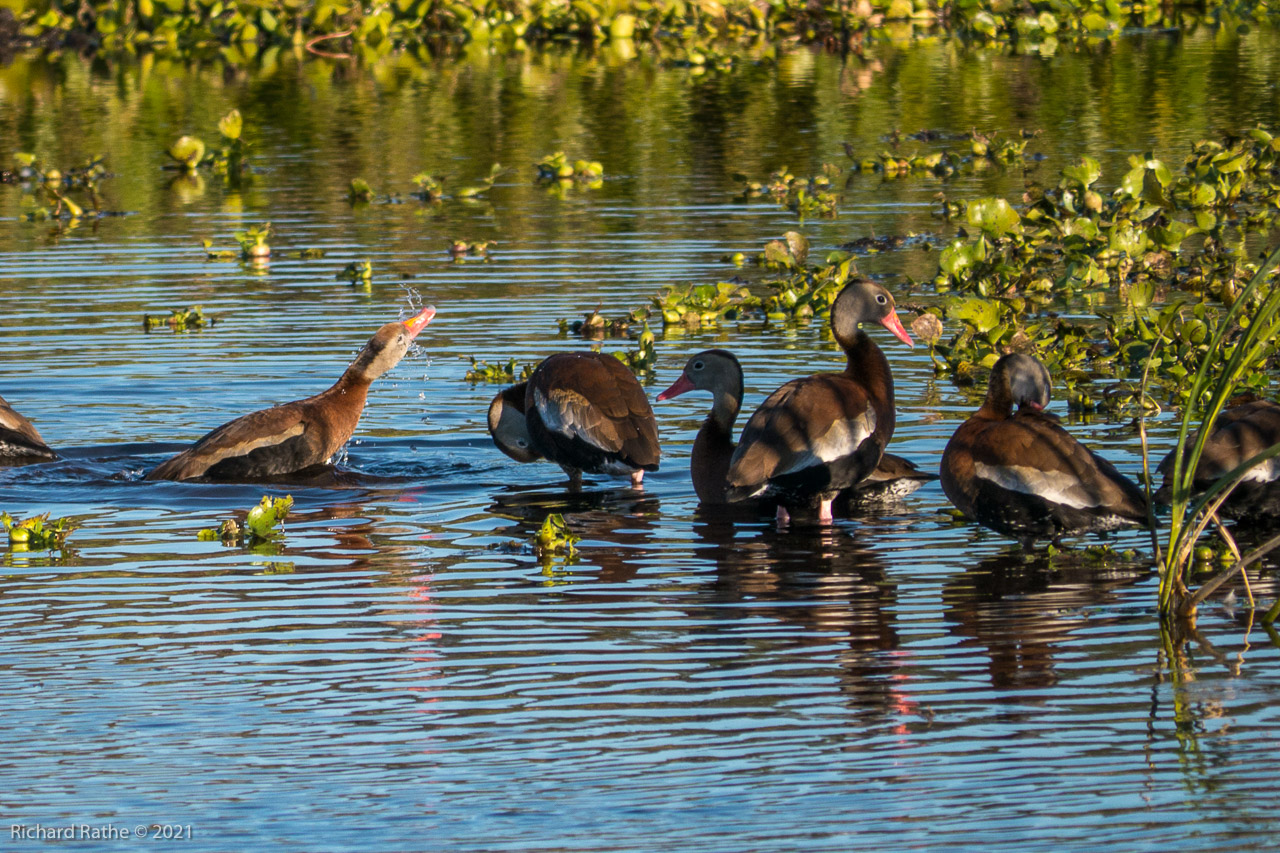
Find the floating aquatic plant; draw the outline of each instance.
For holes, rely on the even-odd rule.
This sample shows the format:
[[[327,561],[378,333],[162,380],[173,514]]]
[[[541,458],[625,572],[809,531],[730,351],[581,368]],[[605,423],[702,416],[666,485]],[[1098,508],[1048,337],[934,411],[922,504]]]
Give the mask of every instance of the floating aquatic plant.
[[[88,194],[88,203],[95,213],[101,215],[101,200],[98,190],[98,183],[106,174],[103,157],[94,157],[79,166],[64,170],[43,166],[36,154],[20,152],[13,156],[18,167],[14,174],[30,191],[43,197],[48,206],[37,206],[23,218],[34,221],[52,219],[77,219],[85,215],[84,207],[71,198],[71,192]]]
[[[637,348],[633,350],[621,351],[616,351],[612,354],[630,368],[634,373],[647,373],[656,362],[655,336],[645,321],[641,335],[637,339]]]
[[[376,197],[376,192],[367,182],[360,178],[354,178],[350,181],[347,198],[350,202],[354,203],[371,201]]]
[[[764,182],[751,180],[742,174],[736,174],[734,178],[744,184],[743,198],[767,196],[803,217],[808,216],[835,217],[840,198],[832,189],[834,182],[843,175],[843,168],[833,164],[824,164],[822,174],[807,178],[799,178],[783,167],[770,174]]]
[[[197,305],[184,309],[173,309],[169,316],[153,316],[149,314],[144,315],[143,322],[143,330],[148,332],[155,328],[167,327],[176,332],[181,332],[213,325],[218,321],[213,317],[206,318],[201,306]]]
[[[271,223],[267,222],[259,226],[249,227],[243,231],[234,233],[233,237],[241,248],[241,257],[247,260],[261,260],[269,257],[271,253],[271,248],[267,241],[270,235]]]
[[[369,284],[372,277],[372,263],[366,259],[359,259],[349,263],[334,277],[338,280],[344,280],[349,282],[353,285],[364,284]]]
[[[462,240],[452,240],[449,245],[448,251],[455,262],[460,262],[469,256],[481,258],[488,260],[489,249],[496,241],[476,241],[470,242]]]
[[[499,383],[508,384],[528,380],[532,374],[533,366],[529,364],[520,364],[513,358],[505,362],[498,362],[490,363],[479,361],[472,355],[470,359],[471,366],[465,375],[465,380],[472,383]]]
[[[541,159],[536,165],[538,179],[546,181],[578,179],[597,186],[604,173],[603,165],[599,161],[575,160],[571,162],[563,151],[557,151]]]
[[[280,498],[272,498],[265,494],[260,503],[249,510],[242,525],[234,519],[225,519],[217,529],[201,529],[196,537],[202,541],[220,541],[227,545],[242,545],[247,548],[259,550],[277,545],[283,534],[283,524],[294,504],[290,494]]]
[[[746,310],[760,307],[760,299],[753,296],[745,286],[734,282],[718,282],[711,284],[670,286],[652,298],[651,303],[660,315],[666,325],[681,325],[692,328],[717,325],[723,320],[736,320]]]
[[[627,336],[632,326],[636,323],[645,321],[650,316],[647,308],[634,309],[623,315],[611,318],[604,317],[598,305],[594,310],[584,313],[583,319],[571,321],[564,318],[556,319],[561,334],[575,334],[587,339],[598,340],[607,337],[614,338]]]
[[[10,549],[16,551],[58,550],[62,548],[66,538],[75,529],[75,523],[71,518],[65,517],[50,521],[50,514],[46,513],[17,521],[6,512],[0,512],[0,521],[6,529]]]
[[[224,144],[216,151],[208,152],[206,143],[197,136],[183,135],[168,147],[166,154],[175,162],[173,167],[192,175],[202,166],[210,168],[214,173],[224,175],[234,183],[241,178],[247,166],[246,157],[248,146],[243,137],[243,118],[238,110],[233,109],[219,120],[218,127]]]
[[[565,557],[572,557],[577,553],[576,544],[582,538],[573,534],[563,516],[558,513],[548,515],[534,537],[534,548],[538,556],[543,557],[554,555],[561,555]]]

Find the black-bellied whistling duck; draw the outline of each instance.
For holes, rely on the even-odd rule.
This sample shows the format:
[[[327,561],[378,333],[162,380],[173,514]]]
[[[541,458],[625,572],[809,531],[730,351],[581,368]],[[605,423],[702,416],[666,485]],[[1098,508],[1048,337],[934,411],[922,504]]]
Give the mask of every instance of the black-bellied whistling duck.
[[[693,390],[709,391],[713,396],[712,409],[696,436],[691,455],[691,472],[694,488],[701,504],[720,505],[727,503],[727,476],[732,456],[736,447],[733,436],[733,427],[740,409],[743,392],[743,373],[737,358],[728,350],[712,349],[697,354],[689,358],[679,379],[657,397],[660,402]]]
[[[945,494],[967,517],[1006,536],[1019,539],[1028,548],[1043,537],[1054,541],[1067,534],[1112,530],[1147,523],[1146,500],[1141,489],[1064,430],[1054,417],[1042,411],[1049,401],[1051,383],[1048,372],[1037,359],[1021,354],[1004,355],[994,366],[983,407],[957,429],[945,449],[941,463],[941,484]]]
[[[55,460],[59,457],[44,441],[35,427],[29,420],[14,410],[4,399],[0,396],[0,465],[8,466],[23,465],[43,461]]]
[[[1267,400],[1252,399],[1221,412],[1203,448],[1193,481],[1194,492],[1200,492],[1210,487],[1216,480],[1280,441],[1280,405]],[[1280,521],[1280,459],[1273,458],[1251,467],[1218,510],[1220,516],[1251,524],[1274,524]],[[1174,455],[1172,450],[1160,464],[1158,471],[1165,479],[1155,496],[1156,502],[1168,504],[1170,497]],[[1187,448],[1193,446],[1194,437],[1188,439]]]
[[[387,323],[366,344],[333,387],[317,395],[242,416],[208,433],[190,448],[160,464],[147,475],[148,480],[185,480],[200,477],[215,479],[260,479],[284,475],[328,463],[352,436],[360,419],[371,383],[399,363],[419,333],[435,315],[435,307],[426,307],[410,320]]]
[[[571,489],[580,489],[582,473],[629,475],[634,488],[641,488],[644,472],[658,470],[660,451],[656,422],[644,390],[629,369],[613,356],[589,352],[557,353],[541,361],[528,381],[506,389],[496,396],[489,407],[488,424],[494,443],[504,454],[523,463],[545,458],[561,466],[570,478]]]
[[[737,358],[728,350],[712,349],[695,354],[688,359],[680,377],[656,398],[661,402],[694,390],[707,391],[713,395],[712,409],[696,435],[691,454],[691,474],[695,491],[702,505],[722,505],[727,503],[727,474],[736,445],[733,430],[743,394],[743,373]],[[912,462],[894,454],[884,453],[875,471],[840,495],[850,503],[884,502],[897,499],[911,493],[936,476],[922,471]]]
[[[893,298],[884,288],[860,278],[846,285],[831,307],[830,318],[833,335],[848,357],[845,372],[817,374],[788,382],[768,397],[750,418],[733,455],[727,477],[729,502],[771,496],[779,502],[778,519],[781,524],[789,518],[789,509],[818,505],[820,522],[832,521],[831,503],[839,491],[853,485],[874,472],[893,433],[895,422],[893,381],[889,365],[880,349],[858,325],[864,322],[878,322],[909,346],[913,343],[895,313]]]

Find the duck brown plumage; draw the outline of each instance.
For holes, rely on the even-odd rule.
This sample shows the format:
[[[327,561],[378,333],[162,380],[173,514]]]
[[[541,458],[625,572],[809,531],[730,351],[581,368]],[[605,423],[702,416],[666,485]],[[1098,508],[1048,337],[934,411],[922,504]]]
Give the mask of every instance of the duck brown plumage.
[[[665,401],[691,391],[707,391],[713,395],[712,408],[696,435],[690,458],[691,478],[701,505],[727,505],[727,474],[736,445],[733,430],[744,392],[743,372],[739,361],[730,351],[712,348],[689,357],[679,378],[656,398]],[[876,469],[863,480],[841,494],[841,498],[851,504],[895,500],[913,492],[926,482],[938,477],[921,470],[907,459],[885,452]]]
[[[1198,493],[1207,489],[1218,479],[1280,441],[1280,405],[1268,400],[1252,399],[1221,412],[1203,448],[1193,481],[1193,490]],[[1250,524],[1275,524],[1280,518],[1280,462],[1274,457],[1251,468],[1219,508],[1219,515]],[[1160,464],[1158,471],[1163,477],[1163,484],[1154,497],[1157,502],[1167,504],[1170,498],[1174,454],[1172,450]],[[1193,441],[1188,440],[1187,448],[1193,447]]]
[[[730,502],[773,496],[779,503],[779,521],[785,520],[787,510],[817,505],[821,522],[831,521],[831,502],[838,492],[859,482],[875,470],[895,427],[893,379],[887,360],[873,340],[858,327],[862,322],[878,322],[910,346],[912,342],[895,313],[893,297],[884,289],[862,278],[846,285],[832,305],[830,317],[833,336],[846,354],[846,367],[843,373],[822,373],[790,381],[771,394],[749,418],[730,464],[727,480],[727,497]]]
[[[660,451],[656,422],[644,390],[629,369],[614,357],[594,352],[557,353],[541,361],[527,382],[500,391],[489,406],[488,425],[495,444],[503,453],[523,463],[545,458],[561,466],[569,476],[573,489],[581,486],[581,473],[630,475],[634,487],[641,487],[644,472],[658,470]]]
[[[1115,529],[1147,523],[1146,501],[1142,489],[1066,432],[1053,416],[1042,411],[1049,401],[1051,384],[1048,372],[1038,360],[1020,353],[1003,356],[994,366],[986,399],[979,410],[959,427],[946,446],[941,463],[941,483],[944,493],[967,517],[1006,536],[1020,539],[1027,548],[1038,539],[1058,540],[1062,535]]]
[[[14,410],[4,398],[0,396],[0,465],[13,466],[57,459],[57,455],[45,442],[33,424],[26,418]]]
[[[184,480],[201,477],[213,479],[261,479],[285,475],[329,462],[353,435],[362,413],[371,383],[400,362],[415,338],[434,316],[435,308],[427,307],[410,320],[388,323],[378,330],[332,387],[315,396],[242,416],[208,433],[188,449],[159,465],[145,477],[149,480]]]

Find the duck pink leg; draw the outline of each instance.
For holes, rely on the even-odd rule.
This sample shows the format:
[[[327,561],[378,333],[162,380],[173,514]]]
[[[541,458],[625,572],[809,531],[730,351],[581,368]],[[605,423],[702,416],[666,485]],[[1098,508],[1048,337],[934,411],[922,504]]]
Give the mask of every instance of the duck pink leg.
[[[779,504],[776,509],[776,523],[779,528],[785,528],[790,522],[790,515],[783,505]]]
[[[639,490],[643,490],[643,484],[644,470],[638,470],[631,473],[630,477],[632,488]]]
[[[834,498],[827,500],[821,500],[819,508],[819,522],[822,524],[832,524],[834,520],[832,510],[832,506]]]

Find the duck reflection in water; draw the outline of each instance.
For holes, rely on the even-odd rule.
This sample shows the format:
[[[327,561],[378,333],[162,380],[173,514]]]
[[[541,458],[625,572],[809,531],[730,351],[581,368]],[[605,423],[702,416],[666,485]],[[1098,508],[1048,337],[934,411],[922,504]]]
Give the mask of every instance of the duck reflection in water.
[[[983,647],[989,658],[988,673],[993,687],[1015,689],[1040,688],[1056,685],[1060,677],[1053,657],[1058,648],[1079,649],[1073,634],[1087,626],[1096,633],[1099,623],[1096,616],[1086,623],[1081,612],[1095,608],[1114,608],[1118,600],[1113,591],[1148,578],[1151,570],[1139,559],[1102,566],[1070,551],[1055,557],[1004,552],[988,557],[946,583],[942,595],[947,619],[962,648]],[[1008,701],[1025,702],[1023,696]]]
[[[906,689],[910,679],[893,616],[897,588],[879,555],[841,527],[821,526],[794,527],[788,532],[735,525],[732,515],[704,508],[695,518],[696,556],[717,566],[707,619],[722,620],[729,617],[748,622],[764,617],[794,629],[771,634],[783,648],[762,649],[771,655],[780,651],[799,653],[836,666],[839,688],[848,706],[899,725],[909,725],[907,718],[924,714]],[[844,647],[832,657],[829,651],[834,642]],[[760,644],[760,632],[752,632],[752,644]]]

